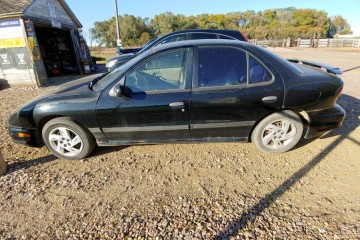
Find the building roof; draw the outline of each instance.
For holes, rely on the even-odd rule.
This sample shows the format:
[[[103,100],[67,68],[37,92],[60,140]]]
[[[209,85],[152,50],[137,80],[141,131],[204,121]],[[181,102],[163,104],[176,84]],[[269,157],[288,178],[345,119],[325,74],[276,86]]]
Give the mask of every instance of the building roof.
[[[22,13],[32,2],[32,0],[0,0],[0,15],[5,15],[13,13]]]
[[[36,0],[0,0],[0,19],[3,18],[7,18],[10,16],[19,15],[23,15],[24,11]],[[66,0],[57,0],[65,10],[77,26],[79,28],[83,27],[82,26],[82,25],[70,8],[65,1]]]

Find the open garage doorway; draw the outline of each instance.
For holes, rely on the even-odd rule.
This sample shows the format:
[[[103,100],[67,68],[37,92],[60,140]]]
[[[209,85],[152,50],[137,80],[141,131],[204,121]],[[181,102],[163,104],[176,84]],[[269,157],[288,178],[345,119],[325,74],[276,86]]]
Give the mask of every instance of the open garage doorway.
[[[73,74],[79,74],[80,72],[75,53],[70,31],[65,29],[61,29],[48,27],[39,25],[35,25],[35,30],[45,68],[48,77],[52,77]]]

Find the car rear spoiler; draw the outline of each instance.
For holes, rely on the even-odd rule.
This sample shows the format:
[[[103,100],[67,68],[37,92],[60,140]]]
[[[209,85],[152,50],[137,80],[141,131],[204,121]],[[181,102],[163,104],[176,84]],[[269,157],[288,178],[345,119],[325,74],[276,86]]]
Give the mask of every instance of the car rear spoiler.
[[[312,61],[303,60],[295,59],[287,59],[288,61],[301,64],[308,65],[310,66],[319,68],[329,73],[335,74],[337,75],[341,75],[343,73],[339,68],[335,67],[325,64]]]

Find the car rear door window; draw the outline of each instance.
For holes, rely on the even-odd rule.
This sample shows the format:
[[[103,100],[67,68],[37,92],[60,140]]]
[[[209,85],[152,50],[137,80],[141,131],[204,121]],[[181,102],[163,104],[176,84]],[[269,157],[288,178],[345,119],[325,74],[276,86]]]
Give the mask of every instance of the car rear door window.
[[[188,53],[188,49],[183,49],[165,53],[154,57],[147,61],[143,63],[134,70],[126,77],[125,86],[133,92],[143,92],[163,90],[168,90],[185,89],[185,66]]]
[[[248,83],[247,82],[247,63],[246,52],[236,48],[226,47],[216,47],[218,48],[210,47],[203,47],[199,49],[199,54],[198,77],[198,84],[200,88],[211,87],[236,86]]]
[[[250,74],[249,83],[251,84],[255,83],[259,83],[271,81],[272,77],[272,76],[270,73],[260,62],[250,55],[249,58],[249,76]]]
[[[196,40],[203,39],[216,39],[218,38],[216,34],[206,33],[192,33],[190,37],[190,39]]]

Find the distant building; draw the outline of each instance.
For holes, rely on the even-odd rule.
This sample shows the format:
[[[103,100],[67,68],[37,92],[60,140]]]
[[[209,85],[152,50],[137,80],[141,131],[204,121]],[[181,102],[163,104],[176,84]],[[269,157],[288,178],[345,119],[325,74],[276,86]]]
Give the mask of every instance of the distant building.
[[[356,35],[352,34],[350,35],[337,35],[337,38],[340,39],[360,39],[360,35]]]
[[[0,0],[0,85],[4,84],[12,86],[41,86],[46,84],[49,77],[67,74],[83,74],[83,72],[89,70],[83,60],[89,59],[86,49],[87,48],[79,30],[82,26],[79,21],[64,0],[18,0],[14,1],[4,0]]]

